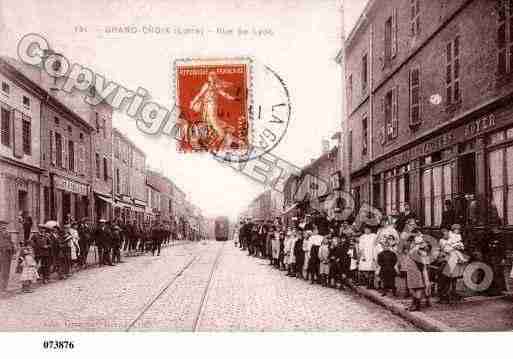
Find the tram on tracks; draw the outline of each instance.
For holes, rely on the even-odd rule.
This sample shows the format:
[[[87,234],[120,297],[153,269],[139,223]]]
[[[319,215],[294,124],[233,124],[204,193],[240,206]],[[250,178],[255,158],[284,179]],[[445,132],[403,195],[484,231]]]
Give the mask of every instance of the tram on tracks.
[[[229,236],[229,222],[228,217],[224,216],[220,216],[215,218],[215,237],[216,241],[227,241]]]

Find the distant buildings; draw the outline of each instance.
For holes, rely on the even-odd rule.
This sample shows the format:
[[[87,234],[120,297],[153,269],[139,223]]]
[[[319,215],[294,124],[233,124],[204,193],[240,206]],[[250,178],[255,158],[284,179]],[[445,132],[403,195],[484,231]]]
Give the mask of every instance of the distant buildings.
[[[59,223],[88,217],[95,222],[102,218],[108,220],[135,221],[140,224],[157,219],[166,221],[181,238],[195,239],[204,238],[206,233],[203,216],[200,209],[188,202],[185,194],[176,184],[166,177],[147,170],[147,155],[125,135],[112,127],[112,108],[105,102],[98,99],[92,83],[88,91],[75,91],[70,94],[59,89],[66,77],[53,78],[38,68],[22,64],[11,58],[0,57],[0,219],[9,222],[8,229],[14,239],[19,240],[21,231],[20,215],[31,216],[34,224],[56,219]]]

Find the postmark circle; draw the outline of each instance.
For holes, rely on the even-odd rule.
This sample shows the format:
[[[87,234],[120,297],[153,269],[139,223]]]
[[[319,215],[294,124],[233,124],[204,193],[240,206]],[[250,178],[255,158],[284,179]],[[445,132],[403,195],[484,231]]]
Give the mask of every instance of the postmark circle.
[[[275,71],[267,65],[262,65],[261,71],[255,71],[255,81],[257,81],[253,102],[249,108],[249,116],[251,128],[251,138],[247,150],[243,152],[224,148],[220,150],[211,150],[210,153],[218,160],[229,162],[245,162],[256,159],[273,150],[281,141],[284,137],[288,128],[290,122],[292,109],[289,90],[283,78]]]

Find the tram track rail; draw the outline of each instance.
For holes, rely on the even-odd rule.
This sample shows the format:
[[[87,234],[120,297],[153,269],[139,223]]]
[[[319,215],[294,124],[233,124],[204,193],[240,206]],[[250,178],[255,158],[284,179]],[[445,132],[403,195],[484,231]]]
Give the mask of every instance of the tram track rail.
[[[183,277],[186,272],[192,267],[194,263],[198,263],[203,256],[200,254],[194,256],[183,265],[177,273],[145,304],[143,308],[129,324],[124,331],[129,332],[143,319],[145,315],[166,293],[179,278]],[[213,263],[207,276],[208,278],[203,288],[198,308],[194,317],[191,329],[194,332],[199,330],[205,307],[208,301],[208,297],[214,277],[216,271],[220,261],[225,244],[223,243],[217,252]]]

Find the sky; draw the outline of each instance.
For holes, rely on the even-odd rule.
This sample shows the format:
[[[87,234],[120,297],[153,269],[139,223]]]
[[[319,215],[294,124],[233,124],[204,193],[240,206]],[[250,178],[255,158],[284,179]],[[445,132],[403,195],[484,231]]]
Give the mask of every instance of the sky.
[[[56,0],[5,0],[0,3],[0,54],[15,57],[17,42],[26,33],[39,33],[47,39],[52,47],[74,61],[89,67],[105,77],[133,90],[140,86],[148,90],[153,100],[171,109],[174,103],[172,96],[171,64],[175,59],[249,56],[275,70],[286,82],[291,97],[292,115],[286,134],[273,153],[301,167],[320,155],[322,139],[327,138],[340,129],[341,116],[342,70],[334,60],[342,45],[342,2],[338,0],[246,0],[189,0],[185,1],[145,0],[69,0],[65,2]],[[207,216],[228,215],[233,218],[259,194],[264,190],[262,186],[229,168],[223,166],[206,154],[184,154],[176,152],[176,143],[168,138],[145,135],[137,129],[133,120],[121,113],[113,113],[113,124],[146,153],[149,167],[160,171],[174,181]],[[351,30],[367,0],[345,0],[344,5],[344,21],[346,35]],[[204,35],[145,34],[141,31],[151,27],[188,29],[201,29]],[[238,36],[236,32],[240,28],[265,31],[267,35]],[[138,29],[137,33],[111,33],[109,29],[132,25]],[[235,30],[235,35],[217,34],[218,28]]]

